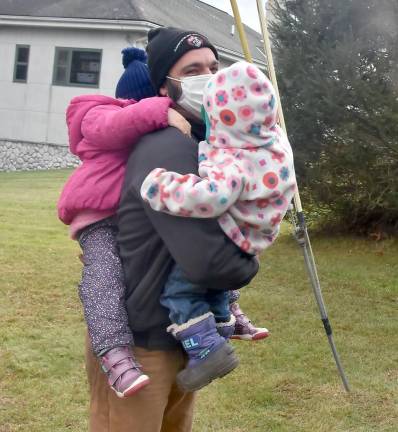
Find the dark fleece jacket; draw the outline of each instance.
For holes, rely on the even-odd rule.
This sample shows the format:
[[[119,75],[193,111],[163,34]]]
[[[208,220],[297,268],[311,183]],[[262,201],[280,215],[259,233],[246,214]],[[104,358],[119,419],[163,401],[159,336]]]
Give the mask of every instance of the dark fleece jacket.
[[[174,128],[170,127],[144,136],[137,144],[129,159],[118,214],[119,235],[118,240],[125,274],[127,290],[126,299],[129,322],[134,334],[136,345],[149,349],[171,349],[176,346],[176,341],[165,331],[169,324],[168,311],[158,302],[172,265],[176,262],[184,272],[188,280],[207,289],[223,290],[238,289],[248,284],[258,271],[258,263],[255,258],[244,253],[224,235],[216,219],[199,219],[178,217],[155,211],[140,198],[140,187],[145,177],[153,169],[159,167],[184,174],[192,172],[197,174],[198,165],[197,140],[203,138],[203,130],[192,131],[196,139],[190,139]]]

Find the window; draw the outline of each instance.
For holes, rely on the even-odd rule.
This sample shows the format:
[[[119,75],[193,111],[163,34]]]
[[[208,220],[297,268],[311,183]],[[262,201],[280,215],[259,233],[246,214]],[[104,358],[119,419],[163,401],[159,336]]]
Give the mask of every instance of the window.
[[[27,78],[29,58],[30,45],[16,45],[15,61],[14,72],[14,82],[18,82],[25,83],[27,82]]]
[[[56,47],[53,80],[53,84],[57,85],[74,86],[95,87],[99,87],[99,82],[101,61],[102,51],[100,50],[65,48]]]

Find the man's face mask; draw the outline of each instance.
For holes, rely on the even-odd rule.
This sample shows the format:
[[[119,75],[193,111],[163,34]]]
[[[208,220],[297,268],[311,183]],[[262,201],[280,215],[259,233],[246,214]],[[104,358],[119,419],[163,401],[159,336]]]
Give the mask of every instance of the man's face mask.
[[[183,108],[198,118],[201,118],[201,110],[203,97],[203,93],[205,86],[208,81],[212,76],[212,74],[202,74],[204,75],[199,75],[184,77],[180,79],[175,78],[167,76],[168,79],[175,81],[180,82],[181,86],[181,94],[179,98],[175,102]]]

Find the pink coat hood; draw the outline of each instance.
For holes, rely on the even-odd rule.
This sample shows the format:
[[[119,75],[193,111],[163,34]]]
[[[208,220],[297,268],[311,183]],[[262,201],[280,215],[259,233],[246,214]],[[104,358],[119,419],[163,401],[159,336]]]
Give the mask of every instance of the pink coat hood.
[[[72,99],[66,113],[66,120],[68,131],[70,152],[78,157],[83,161],[83,157],[80,157],[81,153],[84,152],[84,146],[81,145],[84,137],[82,130],[82,123],[85,116],[92,108],[99,106],[104,106],[109,105],[122,108],[134,104],[135,100],[130,100],[116,99],[111,97],[99,95],[82,95]],[[95,143],[92,143],[94,150],[96,147]]]
[[[111,97],[98,95],[85,95],[73,98],[67,109],[66,118],[68,130],[70,151],[81,159],[82,163],[72,174],[63,188],[58,204],[58,216],[66,224],[70,225],[78,215],[87,211],[108,214],[114,213],[118,206],[127,160],[134,145],[141,136],[167,126],[168,112],[171,102],[170,98],[160,97],[147,98],[140,101],[116,99]]]

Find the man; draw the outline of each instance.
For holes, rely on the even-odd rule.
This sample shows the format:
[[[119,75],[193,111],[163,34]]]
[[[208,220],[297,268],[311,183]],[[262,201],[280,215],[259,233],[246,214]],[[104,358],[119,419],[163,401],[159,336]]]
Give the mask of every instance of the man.
[[[131,397],[123,400],[117,399],[109,389],[104,375],[88,350],[88,374],[91,391],[90,430],[97,432],[189,432],[192,426],[194,393],[183,393],[176,384],[176,374],[185,368],[186,357],[174,338],[166,330],[169,324],[168,311],[160,305],[159,299],[173,264],[177,263],[189,280],[197,285],[216,290],[238,289],[247,284],[257,272],[258,264],[255,259],[241,252],[224,234],[215,220],[180,218],[154,211],[141,200],[140,187],[145,177],[153,168],[160,167],[181,173],[198,172],[197,142],[204,138],[205,130],[198,113],[198,105],[190,92],[179,81],[184,78],[214,73],[218,70],[218,53],[212,44],[203,36],[194,32],[170,28],[160,28],[148,32],[148,64],[155,89],[163,96],[168,96],[174,100],[180,113],[192,124],[192,139],[172,127],[144,136],[129,158],[119,211],[119,246],[126,278],[127,292],[126,304],[135,341],[134,353],[151,381],[149,385]]]

